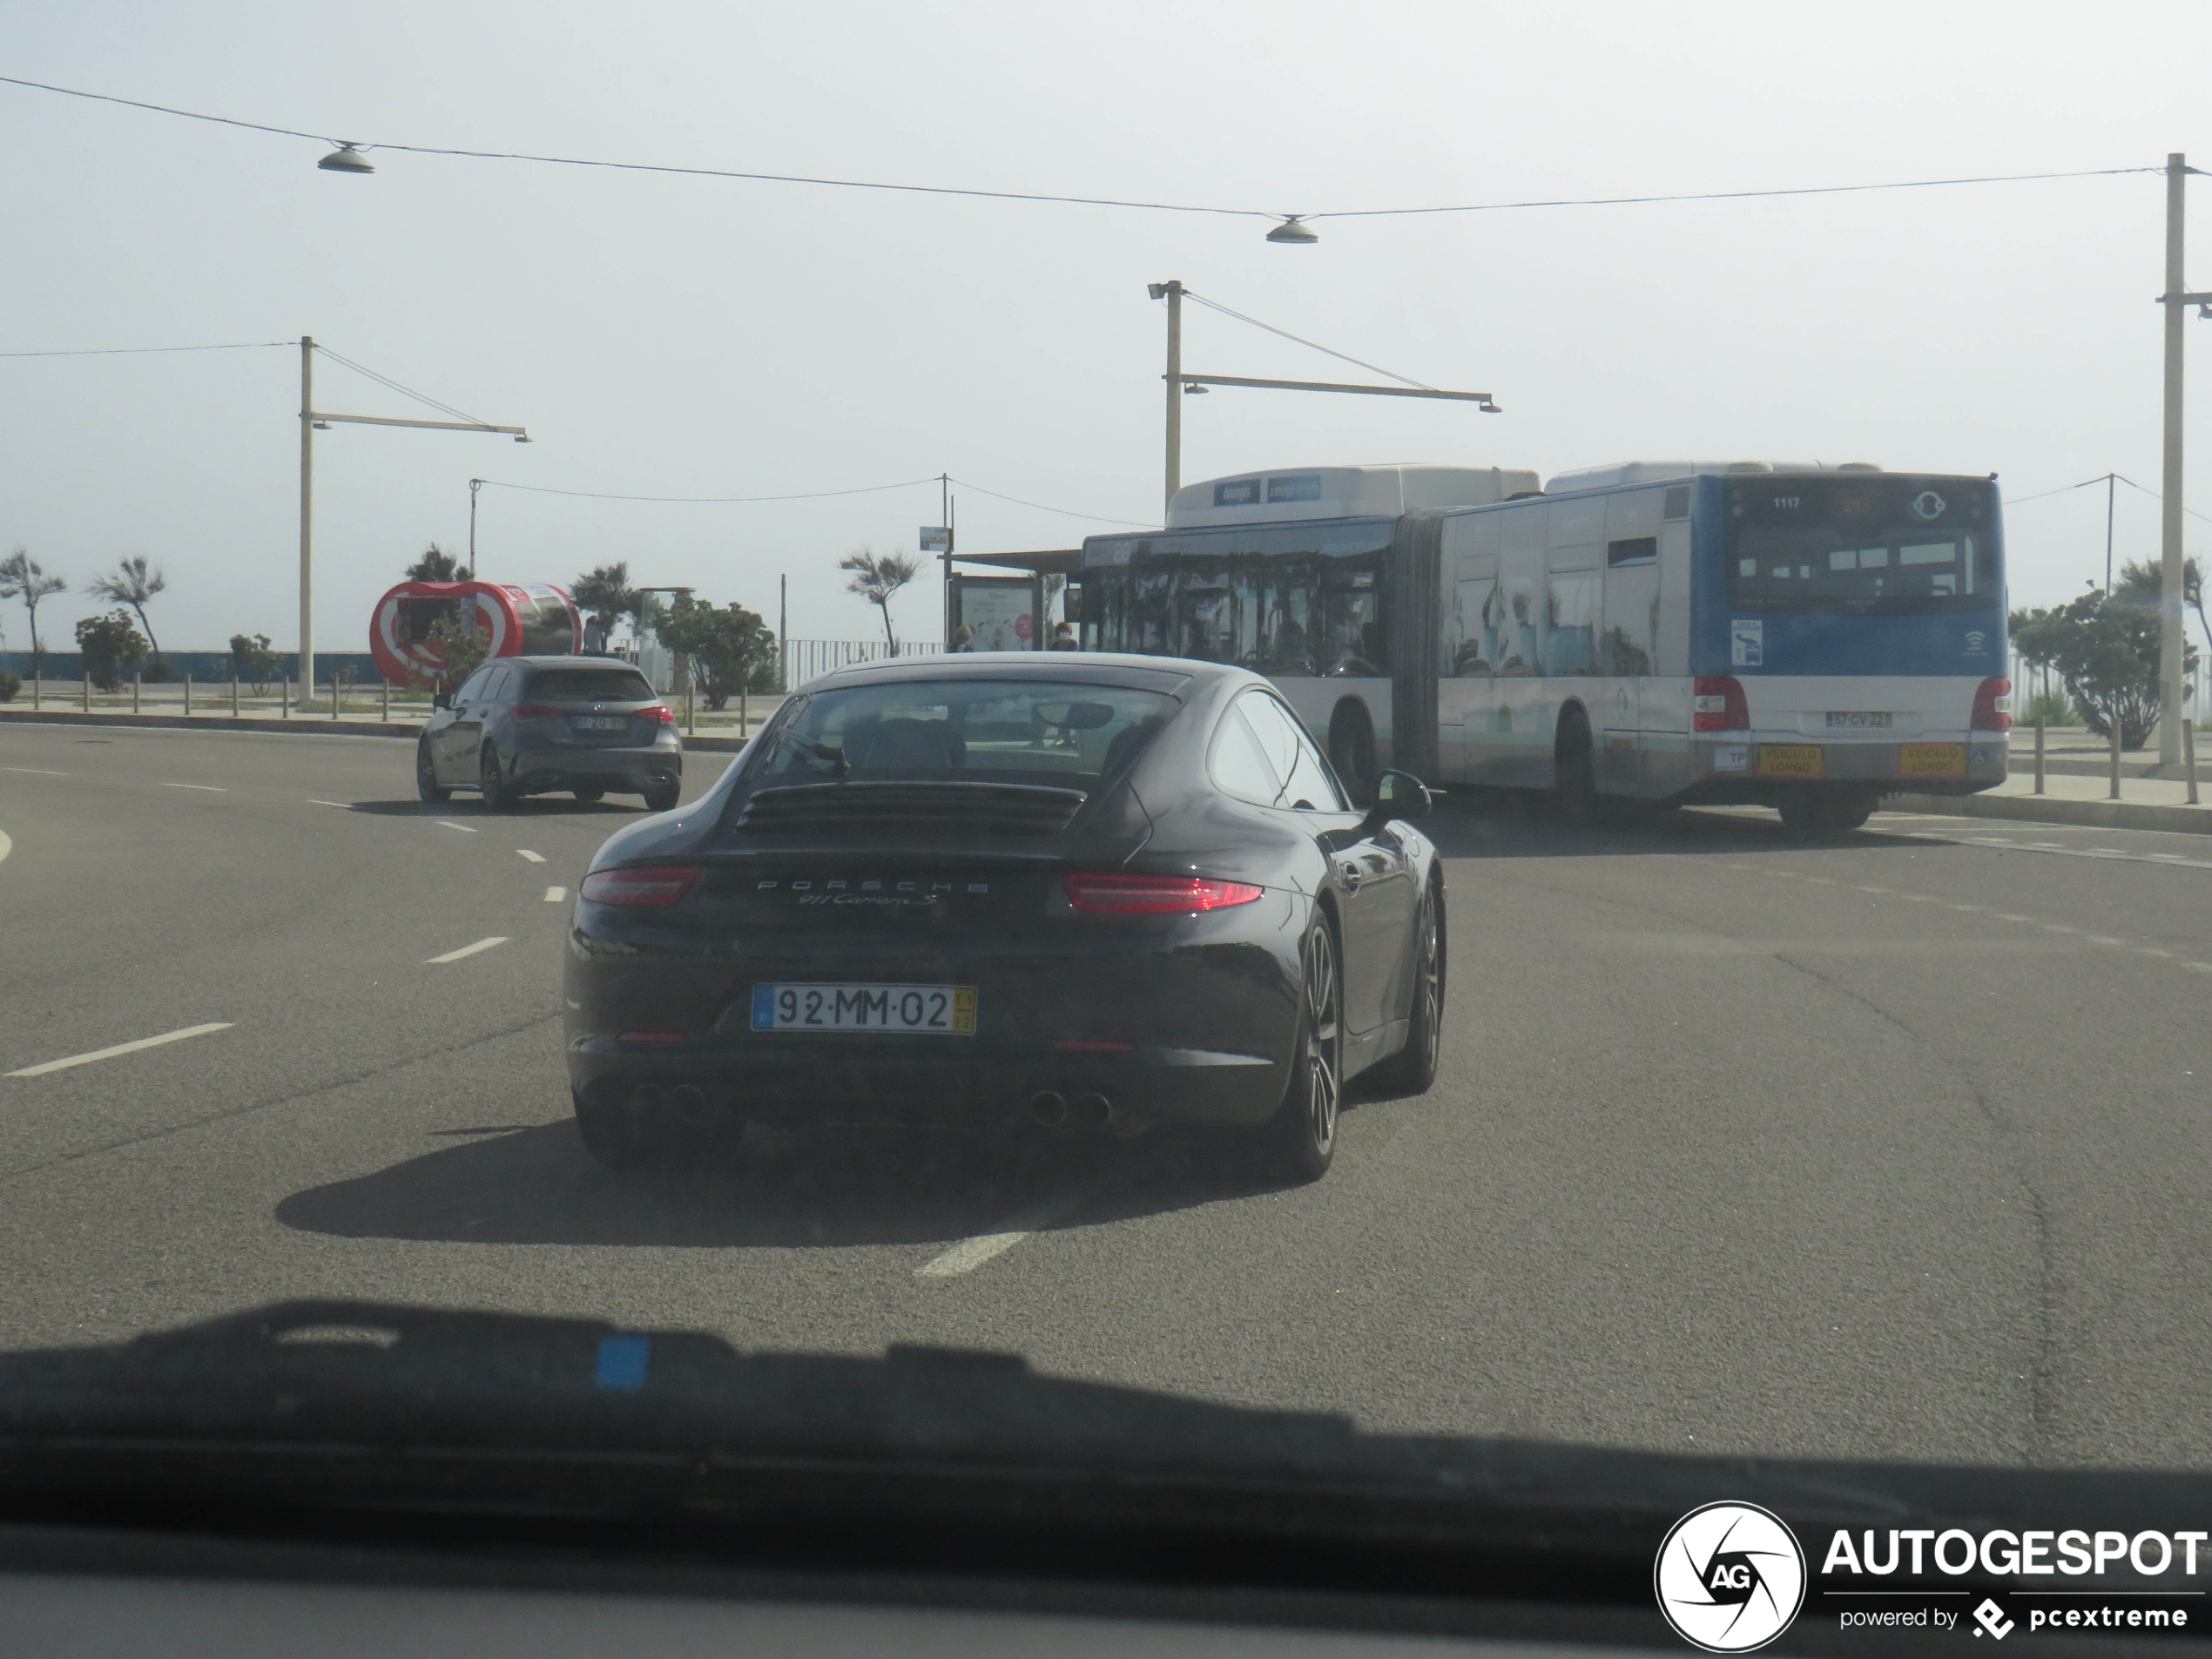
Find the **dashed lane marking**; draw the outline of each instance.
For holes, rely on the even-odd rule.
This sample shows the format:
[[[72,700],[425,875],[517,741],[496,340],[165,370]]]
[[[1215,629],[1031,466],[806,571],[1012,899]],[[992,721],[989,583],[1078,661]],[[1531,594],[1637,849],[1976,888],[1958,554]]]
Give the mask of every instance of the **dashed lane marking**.
[[[470,944],[425,960],[425,965],[435,965],[450,963],[473,955],[508,942],[508,936],[492,936],[474,942]]]
[[[543,901],[549,903],[559,903],[566,898],[566,888],[559,886],[550,886],[544,890]]]
[[[1006,1219],[995,1231],[968,1238],[916,1269],[914,1276],[921,1278],[948,1278],[964,1276],[992,1260],[1064,1216],[1078,1202],[1076,1194],[1046,1200]]]
[[[56,770],[20,766],[0,766],[0,771],[22,773],[62,777],[70,776],[66,772]]]
[[[536,864],[541,864],[547,861],[543,856],[529,849],[517,848],[516,853],[526,860]]]
[[[222,787],[178,782],[162,782],[160,786],[198,791],[207,792],[229,792]]]
[[[306,803],[347,810],[351,810],[351,804],[309,798]]]
[[[463,833],[478,833],[475,827],[447,820],[433,820],[441,826],[460,831]]]
[[[233,1022],[212,1022],[200,1024],[71,1056],[64,1057],[8,1072],[3,1076],[19,1078],[34,1077],[229,1028]]]

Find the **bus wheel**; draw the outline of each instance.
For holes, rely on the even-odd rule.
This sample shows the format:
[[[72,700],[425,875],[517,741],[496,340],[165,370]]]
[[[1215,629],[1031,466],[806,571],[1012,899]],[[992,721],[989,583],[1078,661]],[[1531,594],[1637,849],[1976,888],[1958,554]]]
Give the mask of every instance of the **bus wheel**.
[[[1364,705],[1348,698],[1338,705],[1332,717],[1329,738],[1329,759],[1356,804],[1364,808],[1372,802],[1377,784],[1377,767],[1374,736]]]
[[[1555,803],[1562,820],[1579,828],[1594,823],[1598,804],[1591,733],[1587,717],[1580,708],[1568,708],[1561,717],[1555,741]]]
[[[1839,787],[1826,796],[1826,827],[1839,833],[1857,830],[1865,824],[1878,803],[1878,796],[1871,790]]]

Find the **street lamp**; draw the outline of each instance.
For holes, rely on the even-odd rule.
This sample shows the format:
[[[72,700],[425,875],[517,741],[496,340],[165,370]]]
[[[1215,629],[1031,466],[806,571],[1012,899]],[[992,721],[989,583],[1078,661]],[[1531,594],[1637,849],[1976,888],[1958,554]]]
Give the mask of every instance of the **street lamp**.
[[[372,174],[376,169],[353,143],[341,143],[340,148],[321,158],[317,165],[321,170],[355,174]]]
[[[1339,383],[1185,374],[1181,368],[1181,300],[1189,292],[1178,280],[1147,285],[1149,296],[1168,300],[1165,447],[1165,499],[1170,504],[1180,487],[1182,396],[1204,393],[1211,386],[1224,386],[1475,401],[1480,413],[1502,413],[1490,393],[1352,383]],[[1288,240],[1313,239],[1308,232],[1304,238],[1284,238]],[[1294,219],[1278,228],[1287,230],[1296,225]]]
[[[2157,300],[2164,308],[2163,462],[2161,529],[2159,752],[2161,765],[2178,765],[2182,754],[2184,667],[2182,514],[2184,307],[2196,305],[2200,318],[2212,318],[2212,293],[2184,292],[2184,217],[2186,178],[2191,171],[2181,152],[2168,157],[2164,291]]]
[[[315,343],[311,336],[301,337],[301,375],[300,519],[299,673],[303,698],[314,686],[313,560],[313,500],[314,432],[328,429],[332,423],[430,428],[496,433],[510,435],[518,442],[530,442],[525,428],[485,423],[354,415],[314,411],[312,369]]]
[[[1290,215],[1266,233],[1265,239],[1272,243],[1290,245],[1311,245],[1318,242],[1318,234],[1302,222],[1302,215]]]

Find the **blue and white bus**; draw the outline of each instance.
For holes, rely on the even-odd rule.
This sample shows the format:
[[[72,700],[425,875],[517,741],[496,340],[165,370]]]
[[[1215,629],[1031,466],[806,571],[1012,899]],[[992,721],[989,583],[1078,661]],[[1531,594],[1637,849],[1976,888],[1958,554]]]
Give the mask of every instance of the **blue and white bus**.
[[[1081,555],[1082,645],[1240,662],[1271,678],[1359,793],[1389,765],[1441,781],[1554,792],[1576,813],[1608,796],[1661,804],[1767,804],[1800,828],[1856,827],[1886,792],[1974,792],[2004,779],[2010,718],[2000,501],[1993,478],[1892,472],[1865,464],[1635,462],[1553,476],[1494,468],[1324,468],[1207,481],[1177,494],[1163,532],[1089,537]]]

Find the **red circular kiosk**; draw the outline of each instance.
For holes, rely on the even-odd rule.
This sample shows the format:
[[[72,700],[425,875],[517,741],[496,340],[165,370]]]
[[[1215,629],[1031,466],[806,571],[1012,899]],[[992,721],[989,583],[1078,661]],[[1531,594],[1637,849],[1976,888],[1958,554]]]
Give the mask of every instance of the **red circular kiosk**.
[[[488,657],[578,653],[581,642],[581,617],[566,591],[550,584],[497,584],[477,582],[408,582],[390,589],[378,602],[371,624],[371,651],[378,669],[388,681],[401,685],[440,678],[444,668],[444,647],[429,637],[433,624],[442,618],[469,615],[489,639]]]

